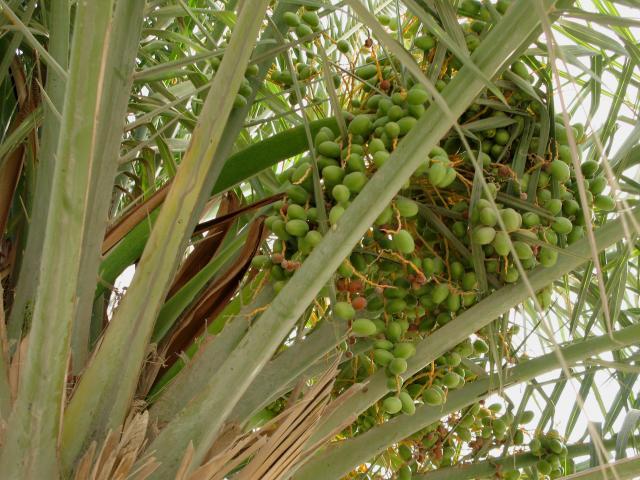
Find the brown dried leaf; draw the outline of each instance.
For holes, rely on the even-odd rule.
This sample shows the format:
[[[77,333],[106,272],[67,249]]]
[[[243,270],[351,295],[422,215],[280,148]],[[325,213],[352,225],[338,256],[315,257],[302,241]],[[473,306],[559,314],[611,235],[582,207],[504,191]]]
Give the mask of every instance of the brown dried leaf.
[[[224,239],[230,230],[233,221],[229,221],[218,225],[210,231],[206,232],[206,236],[196,244],[193,250],[182,264],[167,295],[167,299],[171,297],[181,288],[209,262],[218,251]],[[220,204],[217,217],[225,216],[239,208],[239,199],[233,192],[224,197]]]
[[[158,467],[161,464],[154,457],[142,458],[144,459],[139,460],[140,466],[136,469],[129,473],[129,480],[144,480],[150,476]]]
[[[237,477],[238,480],[250,480],[256,478],[274,480],[282,478],[302,460],[303,446],[319,425],[324,412],[329,402],[333,385],[338,369],[339,362],[337,359],[332,365],[307,392],[303,399],[297,402],[285,411],[287,415],[279,422],[277,427],[269,437],[269,441],[253,458]]]
[[[196,470],[190,475],[189,480],[224,480],[226,473],[233,470],[252,456],[267,443],[267,437],[261,432],[252,432],[241,436],[226,449],[220,452]]]
[[[149,418],[148,411],[136,413],[137,407],[136,404],[130,414],[120,434],[110,431],[107,435],[97,456],[95,454],[97,446],[94,441],[81,460],[74,476],[75,480],[124,480],[128,478],[145,479],[158,467],[158,463],[152,456],[143,456],[138,458],[146,445],[146,437]],[[133,471],[132,470],[137,461],[141,465]]]
[[[199,299],[184,314],[165,342],[163,342],[161,349],[165,354],[165,363],[159,374],[160,376],[179,359],[179,354],[189,346],[204,330],[208,320],[216,317],[226,306],[228,302],[235,294],[250,265],[252,259],[256,253],[265,235],[264,218],[259,218],[250,225],[247,239],[241,251],[229,267],[201,295]]]
[[[90,474],[97,446],[96,442],[94,440],[87,451],[83,456],[78,464],[74,478],[76,480],[83,480],[88,479]]]
[[[189,470],[193,457],[195,449],[194,448],[193,442],[189,442],[189,444],[181,462],[180,466],[176,474],[175,480],[188,480],[189,476]]]

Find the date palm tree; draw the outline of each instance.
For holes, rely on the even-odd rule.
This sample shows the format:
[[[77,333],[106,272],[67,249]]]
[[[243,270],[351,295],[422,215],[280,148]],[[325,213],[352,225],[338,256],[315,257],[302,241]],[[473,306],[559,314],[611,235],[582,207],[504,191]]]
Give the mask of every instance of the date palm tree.
[[[0,381],[0,473],[6,479],[109,478],[206,479],[470,478],[634,478],[640,471],[640,457],[633,455],[640,409],[638,393],[640,326],[638,237],[640,6],[636,0],[343,0],[49,0],[0,0]],[[393,289],[411,292],[391,311]],[[448,185],[436,180],[440,168],[451,177]],[[442,272],[427,272],[431,261],[442,262]],[[383,157],[375,157],[374,140],[382,144]],[[447,300],[433,300],[440,285]],[[396,121],[384,108],[399,108]]]

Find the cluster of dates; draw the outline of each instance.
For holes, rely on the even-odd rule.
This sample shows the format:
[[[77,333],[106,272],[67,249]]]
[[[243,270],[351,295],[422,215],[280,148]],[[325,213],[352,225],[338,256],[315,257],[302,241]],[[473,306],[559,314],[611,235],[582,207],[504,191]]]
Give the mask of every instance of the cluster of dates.
[[[387,374],[390,393],[361,415],[350,429],[352,435],[364,432],[393,415],[413,414],[418,404],[445,405],[448,393],[477,378],[469,363],[480,364],[490,352],[483,329],[407,379],[408,360],[416,353],[416,343],[450,321],[495,289],[518,280],[522,271],[553,266],[562,250],[584,236],[587,216],[615,209],[615,201],[605,193],[607,182],[599,163],[590,160],[579,163],[581,176],[576,174],[569,141],[571,135],[579,145],[584,139],[584,126],[575,123],[570,136],[560,117],[548,118],[551,127],[543,130],[541,117],[547,110],[516,83],[503,80],[500,84],[506,106],[486,91],[459,118],[460,125],[475,126],[468,140],[474,150],[468,152],[454,129],[427,156],[392,202],[385,208],[335,274],[336,297],[330,309],[335,321],[346,322],[350,330],[348,360],[342,365],[337,384],[341,390],[381,369]],[[346,136],[327,126],[316,132],[312,150],[279,176],[286,198],[275,205],[265,224],[273,235],[268,250],[255,257],[253,266],[267,271],[278,292],[332,227],[424,115],[433,99],[423,86],[403,72],[400,63],[391,56],[376,56],[370,38],[359,53],[360,63],[352,72],[359,82],[348,95],[346,111],[341,112],[347,126]],[[441,465],[450,465],[462,441],[472,451],[510,441],[514,446],[524,443],[524,429],[515,424],[511,412],[498,417],[496,408],[476,404],[455,415],[455,424],[439,422],[421,433],[419,446],[400,456]],[[562,470],[557,461],[565,451],[559,439],[542,436],[533,440],[531,450],[541,457],[537,472],[557,476]],[[411,49],[426,70],[438,42],[416,20],[404,32],[411,36]],[[486,25],[479,2],[464,1],[459,10],[475,20],[463,24],[469,51],[475,50]],[[320,27],[315,9],[306,8],[285,18],[297,38],[310,35]],[[302,87],[322,71],[309,54],[310,63],[297,63],[296,76]],[[445,63],[435,88],[443,90],[462,64],[452,56]],[[523,59],[512,64],[509,73],[533,85],[535,78]],[[290,71],[273,70],[270,80],[287,89],[295,82]],[[479,195],[473,195],[476,170],[481,167],[486,184]],[[551,289],[544,289],[536,297],[544,307],[552,303]],[[395,31],[397,20],[381,15],[379,21]],[[578,198],[582,187],[590,207],[586,215]],[[407,463],[398,470],[399,478],[410,478],[412,470]],[[515,325],[502,335],[506,346],[517,332]],[[345,41],[337,41],[337,50],[349,55],[351,48]],[[500,474],[511,480],[519,477],[518,470]],[[509,5],[501,0],[496,6],[502,13]],[[292,103],[299,101],[292,89],[288,94]],[[532,420],[528,411],[520,423]],[[354,348],[364,340],[367,348]]]

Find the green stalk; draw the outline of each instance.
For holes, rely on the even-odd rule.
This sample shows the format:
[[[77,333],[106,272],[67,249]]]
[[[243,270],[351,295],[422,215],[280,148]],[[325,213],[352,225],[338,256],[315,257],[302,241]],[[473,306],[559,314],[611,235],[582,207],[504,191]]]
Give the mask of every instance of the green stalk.
[[[46,223],[49,216],[50,200],[55,164],[55,155],[58,143],[60,124],[57,114],[63,110],[65,96],[66,78],[52,69],[47,71],[46,92],[57,112],[53,111],[45,101],[41,145],[38,160],[36,185],[32,213],[25,250],[23,255],[14,299],[7,326],[7,332],[11,348],[15,348],[22,335],[25,321],[29,324],[35,298],[35,293],[39,280]],[[68,66],[69,47],[70,13],[69,0],[52,0],[49,9],[50,26],[49,33],[49,53],[65,71]]]
[[[345,323],[338,324],[337,320],[327,319],[312,333],[302,341],[291,346],[266,365],[234,408],[229,417],[228,423],[236,423],[243,425],[257,412],[289,391],[303,375],[309,378],[313,376],[310,371],[314,370],[318,373],[324,372],[335,358],[331,354],[341,354],[336,348],[347,337],[347,327]]]
[[[107,432],[123,423],[137,386],[138,376],[146,355],[154,324],[189,238],[201,211],[222,168],[222,162],[214,162],[233,103],[251,53],[267,7],[268,0],[260,0],[241,11],[230,42],[203,107],[188,148],[160,212],[131,284],[114,315],[98,350],[89,363],[65,412],[62,439],[62,462],[66,471],[70,471],[76,458],[92,440],[102,438]],[[155,475],[178,469],[169,462],[164,462]]]
[[[234,351],[204,387],[202,394],[187,405],[159,434],[149,448],[172,465],[174,471],[189,443],[193,440],[196,451],[194,462],[200,461],[234,406],[305,310],[376,218],[410,177],[436,144],[452,126],[453,119],[458,118],[481,91],[486,84],[467,64],[442,92],[449,111],[445,113],[437,103],[431,106],[382,167],[370,180],[346,211],[338,223],[322,240],[243,339]],[[538,26],[539,22],[527,5],[518,3],[513,5],[500,23],[490,33],[474,53],[473,59],[486,75],[491,77],[503,69],[507,58],[526,36]],[[546,8],[554,4],[553,0],[546,0]],[[205,425],[202,418],[210,419]]]
[[[101,259],[101,248],[106,228],[114,181],[117,172],[121,138],[126,116],[133,75],[143,22],[145,0],[117,0],[109,40],[105,71],[114,73],[106,78],[104,89],[108,94],[102,97],[100,106],[99,129],[94,152],[95,158],[90,187],[87,226],[82,246],[82,255],[78,280],[78,306],[75,316],[72,337],[72,371],[76,374],[80,373],[84,367],[89,355],[89,341],[92,309],[94,298],[95,284]]]
[[[77,304],[76,293],[83,237],[85,232],[93,153],[96,146],[95,139],[100,126],[97,122],[99,101],[103,93],[105,72],[104,65],[113,5],[112,0],[99,2],[81,2],[77,9],[63,116],[52,183],[51,202],[45,230],[42,257],[45,261],[40,266],[40,279],[36,289],[36,298],[27,354],[21,372],[19,389],[14,409],[9,419],[7,432],[0,460],[0,470],[6,478],[55,478],[59,477],[57,448],[60,431],[60,420],[65,394],[66,376],[69,357],[72,320]]]
[[[563,367],[557,351],[529,360],[506,371],[501,382],[497,376],[491,376],[473,382],[458,390],[450,391],[443,406],[432,407],[424,404],[417,408],[414,416],[400,415],[361,435],[338,443],[319,452],[293,476],[293,480],[301,480],[323,478],[340,478],[357,465],[365,462],[388,447],[400,441],[450,413],[461,409],[505,388],[528,381],[547,372]],[[559,349],[565,365],[573,365],[579,361],[599,353],[623,348],[640,341],[640,324],[617,331],[611,336],[607,334],[585,340],[581,339]]]

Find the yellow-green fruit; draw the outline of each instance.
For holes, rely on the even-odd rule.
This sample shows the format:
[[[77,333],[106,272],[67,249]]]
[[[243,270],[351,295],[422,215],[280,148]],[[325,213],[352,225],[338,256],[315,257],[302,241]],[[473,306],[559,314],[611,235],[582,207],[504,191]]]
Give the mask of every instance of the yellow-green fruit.
[[[602,193],[606,188],[608,184],[606,178],[603,176],[599,176],[590,181],[589,187],[589,191],[594,195],[598,195]]]
[[[257,268],[263,268],[270,264],[270,258],[266,255],[256,255],[252,258],[251,263],[251,265]]]
[[[296,27],[300,24],[300,20],[301,21],[299,16],[292,12],[285,12],[283,15],[283,19],[286,25],[290,27]]]
[[[308,188],[313,185],[312,182],[312,177],[311,175],[312,167],[309,163],[305,162],[298,165],[291,176],[291,182],[295,184],[301,185]]]
[[[403,299],[399,298],[390,299],[385,306],[385,311],[390,314],[399,313],[406,309],[407,303]]]
[[[332,196],[336,201],[340,203],[344,203],[348,201],[350,197],[351,193],[349,189],[344,184],[340,184],[333,187],[331,192]]]
[[[372,78],[377,75],[377,70],[376,65],[372,64],[367,64],[356,68],[355,72],[356,76],[361,78],[364,80],[368,80]]]
[[[519,274],[518,270],[514,265],[510,265],[508,268],[501,273],[501,279],[507,283],[512,283],[516,282],[519,278]]]
[[[340,318],[345,320],[349,320],[355,317],[355,310],[352,305],[348,302],[336,302],[334,309],[335,314]]]
[[[447,169],[442,163],[438,162],[433,162],[430,167],[428,173],[429,181],[434,185],[438,185],[445,177],[447,173]]]
[[[329,213],[329,222],[333,225],[335,225],[338,221],[340,217],[344,214],[345,209],[339,205],[334,205],[336,206],[332,207]]]
[[[397,123],[400,129],[399,135],[402,136],[406,135],[415,125],[417,123],[417,119],[411,116],[407,116],[398,120]]]
[[[522,445],[524,442],[524,434],[522,430],[516,430],[513,437],[513,443],[516,445]]]
[[[442,379],[443,383],[447,388],[452,389],[457,388],[460,383],[461,378],[457,373],[453,372],[449,372]]]
[[[585,177],[590,178],[594,176],[599,167],[599,165],[596,161],[590,160],[588,160],[581,164],[581,170],[583,174]]]
[[[507,131],[503,129],[496,130],[496,134],[493,140],[498,145],[503,146],[507,145],[510,136],[508,131]]]
[[[558,256],[558,252],[550,248],[543,246],[540,251],[538,259],[542,265],[546,267],[550,267],[554,265],[557,261]]]
[[[402,329],[401,324],[395,321],[391,321],[388,325],[385,332],[385,335],[388,340],[392,342],[396,342],[399,341],[402,335]]]
[[[293,236],[298,237],[304,237],[309,230],[309,226],[306,221],[297,219],[293,219],[286,222],[285,228],[287,233]]]
[[[353,193],[359,193],[367,182],[367,178],[365,174],[361,172],[353,172],[346,175],[343,180],[343,184]]]
[[[386,207],[385,208],[375,221],[375,225],[383,225],[390,222],[393,218],[393,211],[390,206]]]
[[[379,339],[374,342],[374,347],[377,349],[381,349],[390,351],[394,349],[394,344],[391,342],[385,339]]]
[[[441,181],[437,184],[435,185],[439,188],[446,188],[454,182],[457,176],[457,173],[455,169],[456,168],[448,167],[445,170],[445,175]]]
[[[483,225],[491,227],[496,226],[498,219],[497,213],[491,208],[485,208],[480,211],[479,216],[479,220]]]
[[[345,40],[339,40],[336,45],[339,51],[345,54],[349,52],[351,48],[349,43]]]
[[[375,323],[369,319],[364,318],[360,318],[353,321],[352,326],[352,331],[355,336],[369,336],[375,334],[377,330]]]
[[[398,470],[398,480],[411,480],[412,478],[412,472],[409,466],[405,465]],[[415,408],[414,406],[414,410],[415,412]]]
[[[510,250],[510,239],[508,233],[501,231],[497,231],[494,239],[491,244],[494,248],[497,254],[501,256],[505,256],[509,254]]]
[[[562,452],[563,448],[563,446],[561,442],[557,439],[550,439],[546,447],[554,453],[558,455]]]
[[[415,355],[416,351],[414,344],[406,342],[396,343],[394,348],[393,353],[395,357],[407,359]]]
[[[549,165],[548,170],[552,178],[559,182],[559,183],[563,183],[570,179],[570,168],[568,164],[561,160],[553,160]]]
[[[519,421],[520,424],[527,424],[529,423],[534,419],[535,415],[533,411],[525,410],[522,414]]]
[[[559,214],[562,210],[562,202],[560,199],[556,198],[552,198],[544,202],[544,208],[550,212],[554,216]]]
[[[472,232],[471,238],[473,243],[480,245],[487,245],[491,243],[494,239],[496,235],[496,231],[494,228],[485,226],[483,227],[476,227]]]
[[[564,217],[556,217],[552,225],[551,226],[554,231],[559,234],[568,234],[572,230],[573,226],[572,222],[568,218]]]
[[[306,210],[301,206],[296,204],[292,204],[288,206],[287,213],[287,217],[292,220],[293,219],[297,219],[307,221],[307,215]]]
[[[412,398],[411,397],[408,392],[402,390],[399,394],[399,398],[402,404],[402,411],[409,415],[414,415],[416,408]]]
[[[605,211],[611,211],[615,210],[616,206],[616,202],[614,198],[610,196],[604,195],[596,195],[594,199],[594,205],[597,209]]]
[[[489,348],[487,344],[484,340],[480,339],[476,339],[473,344],[474,350],[477,354],[484,354],[488,352]]]
[[[399,213],[402,217],[409,218],[417,215],[418,211],[418,205],[415,201],[405,198],[401,197],[396,200],[395,204],[397,208]]]
[[[391,138],[397,138],[400,134],[400,126],[395,122],[388,122],[384,127],[384,132]]]
[[[305,237],[305,239],[308,245],[312,248],[318,245],[322,239],[322,235],[319,231],[315,230],[310,230]]]
[[[339,144],[333,141],[324,141],[318,145],[318,151],[320,154],[330,158],[339,158],[341,153]]]
[[[373,138],[369,143],[368,147],[369,153],[373,155],[374,154],[379,151],[386,151],[386,148],[383,141],[378,138]]]
[[[439,284],[435,285],[431,293],[431,299],[435,305],[442,303],[449,295],[450,291],[448,285],[444,283]]]
[[[381,349],[376,349],[373,353],[373,359],[375,363],[379,365],[384,367],[388,366],[391,361],[395,358],[393,354],[387,350]]]
[[[511,65],[511,69],[513,73],[526,80],[530,80],[530,76],[529,72],[524,63],[520,62],[521,61],[516,61]]]
[[[329,165],[322,169],[322,176],[324,180],[326,186],[330,186],[339,184],[343,179],[345,175],[344,169],[334,165]]]
[[[409,254],[413,252],[415,248],[415,243],[411,234],[407,231],[402,229],[395,233],[393,237],[393,242],[396,249],[400,252],[405,254]]]
[[[320,22],[320,20],[318,16],[315,12],[309,11],[305,11],[301,16],[302,21],[303,21],[308,25],[314,28],[318,27]]]
[[[419,86],[415,86],[409,90],[407,94],[407,102],[411,105],[421,105],[425,103],[428,99],[429,95],[426,90],[425,90]]]
[[[435,406],[440,405],[444,403],[445,397],[444,393],[441,388],[435,385],[433,385],[426,389],[423,393],[423,399],[424,403],[431,406]]]
[[[349,132],[355,135],[360,135],[365,136],[369,134],[372,127],[372,123],[370,117],[367,115],[362,114],[355,116],[349,125]]]
[[[527,260],[533,258],[533,252],[531,248],[527,243],[520,241],[516,241],[512,244],[517,255],[520,260]]]
[[[403,460],[407,462],[411,460],[413,458],[413,454],[410,447],[406,445],[402,444],[398,446],[398,451],[399,455]]]
[[[395,375],[400,375],[406,371],[408,367],[405,359],[401,358],[394,358],[388,365],[389,372]]]
[[[244,96],[240,94],[236,94],[233,105],[234,108],[241,108],[247,105],[248,101],[247,100]]]
[[[571,165],[572,161],[572,156],[570,147],[567,145],[560,145],[558,148],[558,155],[559,159],[568,165]]]
[[[503,433],[507,430],[507,426],[503,420],[499,419],[495,419],[492,426],[493,428],[494,433]]]
[[[505,228],[508,232],[513,232],[517,230],[521,227],[522,223],[522,216],[512,208],[507,208],[500,211],[500,215],[504,224]]]
[[[538,461],[536,465],[538,472],[542,474],[543,475],[547,475],[551,472],[552,468],[551,464],[545,460],[543,459],[542,459]]]
[[[388,159],[390,155],[389,152],[385,151],[378,151],[373,154],[373,161],[374,163],[377,168],[381,168]]]
[[[428,35],[424,35],[426,36],[422,36],[415,38],[414,43],[416,47],[424,51],[427,51],[431,49],[435,46],[435,39]]]
[[[503,480],[519,480],[521,475],[519,470],[507,470],[509,471],[504,471],[502,472],[502,476]]]
[[[387,397],[383,402],[383,408],[387,413],[392,414],[398,413],[402,408],[402,404],[401,400],[397,397]]]

